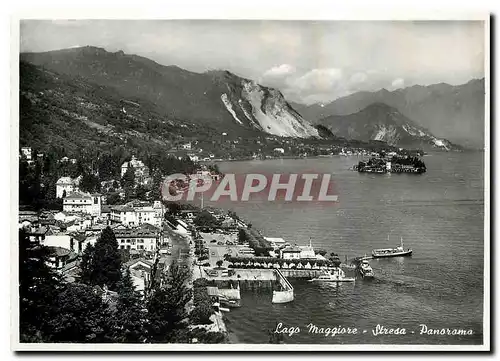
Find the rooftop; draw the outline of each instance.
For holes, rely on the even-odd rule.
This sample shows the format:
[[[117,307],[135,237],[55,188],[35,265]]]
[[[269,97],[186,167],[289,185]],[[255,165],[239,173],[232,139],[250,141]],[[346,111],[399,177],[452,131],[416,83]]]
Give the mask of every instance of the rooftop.
[[[81,192],[73,192],[66,196],[65,200],[68,199],[80,199],[85,198],[87,199],[92,197],[93,196],[97,196],[101,194],[93,194]]]
[[[263,237],[268,241],[274,243],[285,243],[286,241],[282,238],[267,237]]]
[[[157,236],[159,232],[158,228],[152,225],[145,223],[140,226],[135,228],[123,229],[117,229],[114,231],[117,238],[130,237],[155,237]]]
[[[290,253],[300,253],[302,250],[297,246],[289,246],[291,247],[287,247],[282,250],[283,253],[287,252]]]
[[[47,247],[51,255],[58,257],[69,256],[71,252],[71,251],[62,247],[52,246],[48,246],[50,247]]]
[[[124,263],[124,266],[128,268],[138,263],[142,263],[150,267],[151,267],[153,266],[153,262],[150,260],[143,258],[136,258],[138,259],[129,260],[128,262]]]
[[[58,179],[56,183],[58,185],[73,185],[77,184],[79,180],[78,178],[74,179],[73,179],[70,177],[62,177]]]

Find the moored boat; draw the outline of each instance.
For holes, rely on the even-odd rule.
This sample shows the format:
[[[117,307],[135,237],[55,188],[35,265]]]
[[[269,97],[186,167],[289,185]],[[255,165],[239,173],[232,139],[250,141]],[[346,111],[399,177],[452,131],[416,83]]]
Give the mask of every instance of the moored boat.
[[[402,237],[400,246],[393,248],[380,249],[376,249],[372,251],[372,257],[375,258],[399,257],[406,256],[411,256],[412,254],[412,249],[404,249],[403,242]]]
[[[374,278],[374,273],[369,263],[366,259],[362,259],[359,264],[358,267],[358,271],[360,275],[364,278],[369,279]]]
[[[330,272],[325,271],[320,275],[317,277],[310,280],[308,281],[311,282],[354,282],[356,278],[350,277],[346,277],[344,272],[341,268],[336,268]]]

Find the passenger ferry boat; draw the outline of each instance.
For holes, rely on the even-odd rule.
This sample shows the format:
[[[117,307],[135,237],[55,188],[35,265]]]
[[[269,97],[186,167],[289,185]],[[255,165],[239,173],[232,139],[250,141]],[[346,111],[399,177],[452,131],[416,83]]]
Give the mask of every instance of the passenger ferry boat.
[[[344,272],[343,270],[339,268],[335,268],[332,272],[324,271],[321,275],[316,278],[309,280],[309,282],[354,282],[356,278],[350,277],[346,277]]]
[[[402,237],[400,246],[394,248],[380,249],[376,249],[372,251],[372,257],[375,258],[398,257],[403,256],[411,256],[412,254],[412,249],[410,249],[404,250]]]

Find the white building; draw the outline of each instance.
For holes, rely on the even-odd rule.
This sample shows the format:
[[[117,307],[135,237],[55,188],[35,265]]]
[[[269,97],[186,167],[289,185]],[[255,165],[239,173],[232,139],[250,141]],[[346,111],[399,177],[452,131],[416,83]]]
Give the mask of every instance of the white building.
[[[119,223],[128,226],[139,226],[145,223],[151,224],[156,227],[161,227],[164,213],[164,207],[160,201],[155,201],[152,205],[147,203],[140,203],[130,202],[124,205],[117,205],[111,207],[109,218],[112,222]]]
[[[285,151],[284,148],[274,148],[275,153],[276,152],[280,152],[278,153],[284,154]]]
[[[22,155],[29,161],[30,160],[32,160],[32,149],[29,147],[22,147],[21,150]]]
[[[314,250],[312,246],[299,246],[300,252],[300,258],[303,259],[309,259],[316,258],[316,256]]]
[[[281,250],[281,258],[286,259],[300,259],[301,250],[299,247],[295,246],[289,246],[291,247],[287,247]]]
[[[66,196],[73,192],[79,192],[79,183],[81,179],[81,176],[73,180],[71,177],[60,177],[56,183],[56,197],[61,199],[66,191]]]
[[[122,178],[127,171],[129,167],[133,167],[134,171],[136,182],[137,183],[143,184],[147,182],[147,178],[149,177],[149,170],[147,166],[141,161],[135,158],[137,157],[133,156],[129,162],[122,163],[124,164],[121,167],[121,176]]]
[[[82,235],[69,234],[62,232],[49,232],[45,235],[45,239],[42,242],[44,246],[54,247],[58,247],[66,249],[72,251],[76,253],[82,253],[89,244],[95,245],[97,238],[96,236],[87,237]]]
[[[121,229],[117,229],[114,231],[118,244],[119,249],[138,250],[142,250],[154,252],[157,248],[159,242],[160,236],[160,229],[149,224],[144,224],[140,226],[135,228]]]
[[[189,143],[186,143],[181,146],[182,148],[182,149],[186,150],[190,150],[192,149],[192,145],[191,142],[187,142]]]
[[[80,213],[84,213],[99,217],[101,214],[101,194],[93,194],[78,192],[73,192],[65,197],[63,200],[63,212]]]

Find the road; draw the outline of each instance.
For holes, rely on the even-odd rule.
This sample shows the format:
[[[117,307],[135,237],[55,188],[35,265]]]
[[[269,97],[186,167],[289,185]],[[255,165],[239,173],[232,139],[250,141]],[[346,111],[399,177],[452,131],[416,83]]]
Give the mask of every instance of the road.
[[[170,265],[174,261],[178,263],[182,266],[186,265],[186,266],[190,267],[192,260],[189,255],[190,247],[189,243],[190,241],[190,237],[181,235],[174,232],[167,226],[164,226],[164,231],[166,236],[170,239],[171,249],[171,255],[162,256],[162,258],[167,258],[167,264]]]

